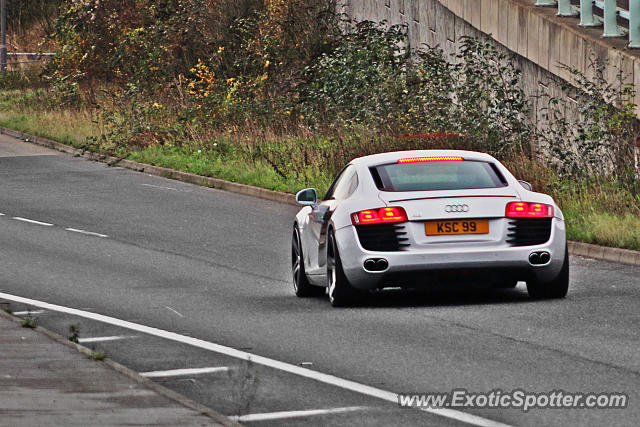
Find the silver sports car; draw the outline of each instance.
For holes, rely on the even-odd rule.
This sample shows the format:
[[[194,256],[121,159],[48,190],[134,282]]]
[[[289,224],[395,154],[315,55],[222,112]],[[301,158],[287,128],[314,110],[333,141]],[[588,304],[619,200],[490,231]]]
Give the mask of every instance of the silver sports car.
[[[515,287],[518,281],[526,281],[529,295],[534,298],[563,298],[568,292],[569,266],[563,213],[550,196],[532,191],[530,183],[518,180],[496,159],[484,153],[453,150],[423,150],[384,153],[358,158],[350,162],[338,175],[321,201],[312,187],[296,194],[296,201],[304,206],[296,216],[293,227],[292,266],[295,294],[300,297],[328,294],[332,306],[346,306],[357,302],[365,291],[390,287],[415,288],[429,286],[451,289],[461,286]]]

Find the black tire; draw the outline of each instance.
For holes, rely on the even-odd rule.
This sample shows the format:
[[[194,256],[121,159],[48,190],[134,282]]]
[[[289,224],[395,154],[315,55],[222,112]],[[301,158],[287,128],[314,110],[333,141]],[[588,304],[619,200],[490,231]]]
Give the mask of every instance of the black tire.
[[[567,247],[565,244],[565,255],[563,264],[561,270],[555,279],[546,282],[533,280],[527,282],[527,288],[529,296],[534,299],[558,299],[563,298],[568,294],[569,280],[569,256]]]
[[[333,230],[328,233],[327,248],[327,261],[328,291],[329,301],[333,307],[347,307],[355,304],[363,293],[357,290],[350,285],[344,273],[334,235]]]
[[[305,272],[303,255],[299,229],[298,230],[297,224],[294,228],[292,240],[292,263],[293,285],[296,296],[301,297],[323,296],[325,292],[325,288],[313,285],[309,282]]]

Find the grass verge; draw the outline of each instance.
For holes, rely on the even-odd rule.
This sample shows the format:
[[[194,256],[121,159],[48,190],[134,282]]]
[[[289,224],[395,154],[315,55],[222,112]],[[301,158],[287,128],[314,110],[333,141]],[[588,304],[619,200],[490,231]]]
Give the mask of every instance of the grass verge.
[[[174,147],[152,146],[142,150],[128,153],[127,158],[134,161],[173,169],[226,180],[265,188],[277,191],[293,193],[306,185],[301,179],[284,179],[270,166],[261,161],[250,158],[250,153],[244,152],[238,152],[234,154],[222,154],[196,147]],[[327,187],[326,182],[321,182],[322,187]]]
[[[87,109],[57,108],[51,108],[47,100],[51,96],[43,89],[29,89],[17,90],[0,90],[0,125],[9,128],[42,137],[48,138],[62,143],[79,147],[86,146],[90,139],[97,137],[103,132],[99,122],[92,117],[92,113]]]

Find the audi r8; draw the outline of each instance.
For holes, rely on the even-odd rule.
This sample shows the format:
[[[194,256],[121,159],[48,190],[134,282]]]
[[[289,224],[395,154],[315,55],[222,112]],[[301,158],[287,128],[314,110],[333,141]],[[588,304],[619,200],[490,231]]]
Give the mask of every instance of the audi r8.
[[[485,153],[456,150],[419,150],[376,154],[355,159],[345,166],[321,200],[314,188],[303,189],[296,196],[296,201],[303,206],[294,219],[291,257],[294,291],[300,297],[328,294],[332,306],[347,306],[358,302],[364,292],[388,287],[412,288],[437,287],[451,289],[473,286],[496,287],[515,287],[520,280],[526,282],[529,295],[534,298],[561,298],[567,295],[569,280],[569,265],[563,213],[550,196],[533,191],[529,183],[517,180],[497,159]]]

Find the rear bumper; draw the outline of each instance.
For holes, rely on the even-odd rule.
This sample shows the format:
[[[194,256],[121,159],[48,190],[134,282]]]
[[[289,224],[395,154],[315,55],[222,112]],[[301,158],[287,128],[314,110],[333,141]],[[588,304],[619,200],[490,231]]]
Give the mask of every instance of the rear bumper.
[[[564,261],[566,240],[564,221],[555,218],[553,222],[551,236],[545,244],[515,247],[508,244],[495,242],[491,244],[479,245],[451,243],[417,247],[413,246],[404,251],[390,252],[367,251],[361,247],[354,227],[350,226],[336,230],[336,238],[344,272],[351,285],[360,289],[374,289],[389,286],[411,287],[456,284],[462,282],[490,285],[494,283],[512,280],[552,280],[558,275]],[[364,269],[364,261],[371,258],[384,258],[390,263],[386,270],[379,272],[371,272]],[[547,251],[552,257],[546,265],[530,265],[529,254],[538,251]]]

